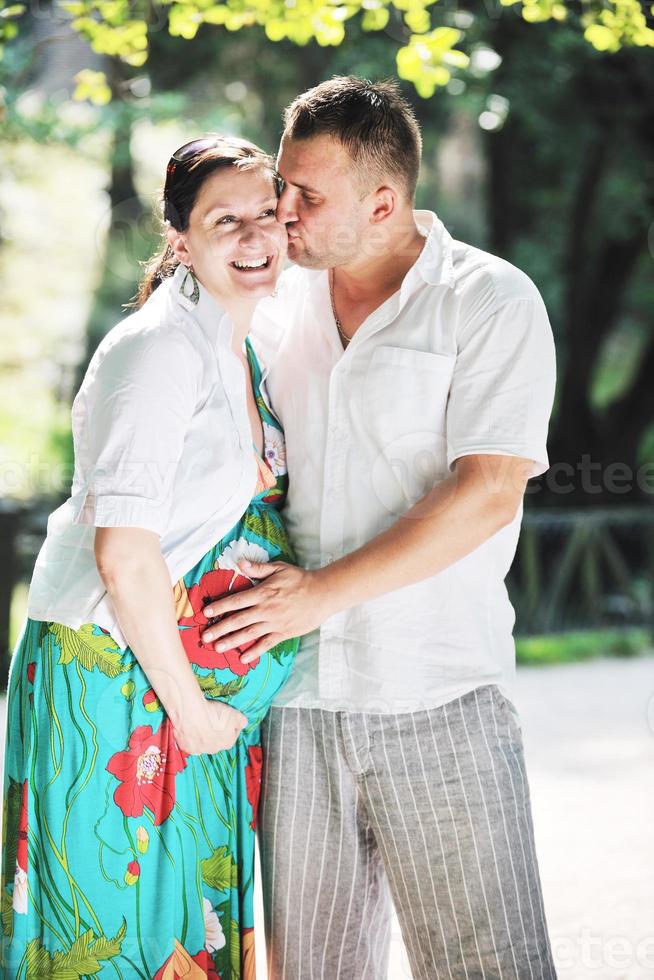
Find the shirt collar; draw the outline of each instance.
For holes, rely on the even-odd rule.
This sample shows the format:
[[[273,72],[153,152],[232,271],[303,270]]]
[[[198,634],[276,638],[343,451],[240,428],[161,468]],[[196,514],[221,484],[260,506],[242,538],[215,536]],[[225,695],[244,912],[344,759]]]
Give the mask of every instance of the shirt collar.
[[[167,282],[169,293],[169,301],[176,310],[181,309],[195,320],[207,337],[213,349],[218,350],[231,347],[233,328],[232,320],[224,308],[220,306],[204,286],[198,282],[199,298],[197,302],[192,300],[193,284],[187,267],[180,264]]]
[[[455,283],[452,249],[452,237],[435,213],[427,210],[415,210],[413,214],[416,223],[426,234],[424,246],[418,258],[405,277],[397,301],[399,310],[422,280],[430,285],[440,285],[454,289]],[[270,365],[277,353],[282,335],[288,321],[289,311],[283,293],[279,299],[274,296],[263,299],[258,305],[254,320],[257,353],[262,355],[264,365]],[[311,290],[315,290],[316,284],[321,281],[326,282],[327,270],[303,268],[302,273],[304,282]],[[297,286],[294,280],[293,295],[297,295]]]
[[[455,284],[452,250],[452,238],[441,220],[432,211],[414,210],[414,217],[416,224],[427,232],[426,240],[422,251],[413,268],[429,285],[444,285],[453,289]]]
[[[442,222],[434,212],[426,210],[414,210],[413,215],[416,223],[426,234],[426,239],[422,252],[409,272],[407,278],[415,271],[424,281],[431,285],[443,285],[451,288],[455,288],[455,282],[452,249],[452,238]],[[305,273],[311,281],[327,274],[324,269],[306,269]]]

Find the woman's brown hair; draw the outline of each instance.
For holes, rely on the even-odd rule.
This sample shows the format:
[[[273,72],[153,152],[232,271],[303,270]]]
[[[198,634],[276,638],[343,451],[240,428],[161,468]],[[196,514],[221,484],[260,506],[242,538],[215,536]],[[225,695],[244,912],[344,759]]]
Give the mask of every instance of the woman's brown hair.
[[[272,157],[255,144],[243,138],[211,134],[183,147],[173,155],[167,169],[166,183],[162,194],[161,203],[165,225],[170,225],[180,232],[188,230],[190,216],[201,188],[207,178],[217,170],[233,166],[244,170],[259,169],[269,174],[279,195],[279,180]],[[162,246],[146,264],[144,274],[139,285],[134,306],[140,308],[159,285],[174,273],[179,263],[166,239],[164,229]],[[192,151],[185,156],[181,153],[187,146]],[[196,142],[199,146],[198,152],[192,152]]]

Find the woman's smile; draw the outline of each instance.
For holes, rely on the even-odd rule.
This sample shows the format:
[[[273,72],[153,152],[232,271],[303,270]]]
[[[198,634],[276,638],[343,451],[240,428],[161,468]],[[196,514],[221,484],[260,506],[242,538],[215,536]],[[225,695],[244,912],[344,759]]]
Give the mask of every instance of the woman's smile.
[[[263,271],[268,269],[272,263],[273,259],[273,255],[269,255],[256,258],[245,258],[231,261],[230,265],[239,272],[249,273],[250,274]]]

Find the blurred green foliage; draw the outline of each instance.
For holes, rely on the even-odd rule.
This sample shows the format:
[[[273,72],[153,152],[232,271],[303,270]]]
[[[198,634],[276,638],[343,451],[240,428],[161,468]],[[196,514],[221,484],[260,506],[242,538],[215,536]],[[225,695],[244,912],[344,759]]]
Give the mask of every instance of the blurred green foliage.
[[[429,99],[437,88],[448,84],[453,69],[465,69],[469,63],[468,55],[457,46],[464,38],[466,29],[449,25],[447,7],[432,0],[241,0],[161,0],[157,3],[146,3],[141,0],[64,0],[63,7],[71,14],[73,26],[97,54],[117,58],[132,67],[142,67],[148,59],[150,33],[165,21],[171,35],[193,41],[202,25],[218,26],[232,33],[251,27],[262,27],[269,42],[290,41],[302,47],[314,41],[322,47],[337,46],[344,42],[352,21],[357,20],[364,31],[376,32],[386,30],[392,18],[398,19],[406,38],[396,53],[396,70],[400,77],[411,82],[420,96]],[[499,0],[503,6],[516,6],[527,23],[570,21],[590,45],[600,51],[615,52],[626,46],[654,47],[654,31],[648,22],[648,6],[640,0],[591,0],[581,8],[571,0]],[[111,99],[111,86],[103,72],[86,69],[79,73],[76,97],[104,105]],[[5,4],[0,10],[0,38],[5,44],[16,37],[18,23],[26,8],[20,4]]]
[[[72,475],[72,442],[70,432],[70,405],[71,387],[78,363],[84,352],[84,327],[96,282],[99,254],[94,248],[94,225],[101,217],[102,202],[99,197],[104,177],[101,166],[80,158],[71,147],[59,144],[40,147],[30,139],[6,142],[3,149],[3,170],[0,179],[0,210],[2,214],[2,246],[0,250],[0,277],[3,299],[0,309],[0,332],[2,336],[0,423],[0,467],[3,495],[25,502],[43,494],[57,496],[67,491]],[[76,216],[81,198],[88,201],[83,222]]]
[[[444,10],[447,46],[456,42],[452,31],[463,32],[459,46],[469,60],[450,66],[453,78],[430,99],[415,98],[413,81],[404,83],[424,131],[424,159],[417,205],[437,210],[454,235],[508,258],[532,277],[545,297],[557,340],[559,377],[556,408],[550,432],[551,459],[576,461],[581,448],[602,462],[619,458],[634,468],[654,455],[654,323],[654,278],[651,274],[654,185],[654,75],[649,48],[632,44],[615,53],[600,53],[587,43],[572,16],[529,24],[511,5],[489,12],[484,0],[471,0],[467,9]],[[352,73],[378,79],[393,74],[398,53],[412,47],[421,8],[365,7],[388,18],[384,30],[372,30],[357,16],[348,17],[344,39],[337,45],[308,40],[301,50],[286,36],[272,45],[266,25],[239,30],[201,21],[192,40],[168,30],[172,7],[159,8],[159,21],[148,29],[148,62],[142,67],[126,65],[119,56],[106,57],[77,78],[87,87],[94,85],[98,68],[113,97],[76,105],[68,95],[45,98],[27,111],[31,82],[38,74],[41,40],[35,48],[26,34],[13,40],[0,67],[0,84],[5,84],[5,131],[9,141],[33,140],[37,159],[63,143],[75,150],[75,166],[100,171],[106,184],[105,213],[92,221],[95,253],[82,255],[74,276],[68,267],[56,275],[72,293],[90,298],[76,383],[101,337],[121,315],[121,306],[134,294],[140,264],[158,243],[158,225],[151,219],[153,195],[166,162],[155,146],[176,143],[203,131],[228,130],[242,133],[272,151],[278,142],[282,108],[300,91],[333,74]],[[456,132],[462,133],[458,157],[449,172],[462,171],[454,191],[444,179],[442,154]],[[20,284],[9,236],[0,256]],[[139,148],[140,133],[149,133],[154,148]],[[56,154],[47,168],[51,174],[69,174],[59,169]],[[87,210],[75,218],[81,236]],[[573,500],[560,496],[549,503],[570,504]],[[575,504],[600,503],[584,495]],[[14,415],[0,427],[19,424]]]
[[[518,664],[538,666],[594,659],[601,657],[632,657],[650,653],[652,649],[652,635],[650,630],[632,628],[634,629],[574,631],[537,636],[516,638],[516,655]]]

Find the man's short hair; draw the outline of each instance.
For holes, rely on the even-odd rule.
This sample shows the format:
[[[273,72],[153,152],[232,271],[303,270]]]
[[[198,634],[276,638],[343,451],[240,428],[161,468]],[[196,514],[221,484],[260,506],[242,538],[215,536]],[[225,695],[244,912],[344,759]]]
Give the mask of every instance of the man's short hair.
[[[404,188],[409,202],[413,201],[419,174],[422,143],[420,128],[413,109],[394,80],[374,82],[352,76],[335,76],[300,95],[284,110],[284,137],[299,141],[324,134],[337,138],[350,154],[364,184],[392,177]]]

